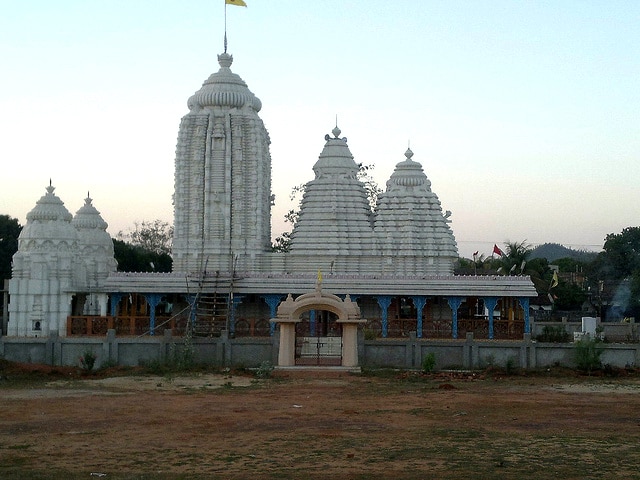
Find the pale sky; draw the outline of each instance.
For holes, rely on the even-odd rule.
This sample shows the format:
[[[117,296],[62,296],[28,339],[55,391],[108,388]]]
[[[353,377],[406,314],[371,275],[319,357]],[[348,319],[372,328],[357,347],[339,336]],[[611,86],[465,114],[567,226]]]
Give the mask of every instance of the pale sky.
[[[382,187],[410,144],[445,209],[452,211],[452,225],[461,256],[470,257],[475,250],[490,256],[493,244],[524,240],[533,245],[551,241],[575,248],[599,250],[606,235],[640,223],[640,1],[598,1],[266,0],[246,0],[249,8],[227,7],[228,50],[234,57],[233,69],[263,102],[261,116],[270,132],[274,191],[273,237],[286,229],[281,217],[291,206],[288,196],[293,186],[313,179],[313,166],[336,119],[357,162],[375,165],[374,177]],[[188,112],[186,101],[218,67],[216,55],[223,50],[224,0],[92,0],[26,1],[0,0],[0,154],[3,167],[0,179],[0,214],[9,214],[25,224],[27,213],[44,193],[51,177],[56,193],[73,214],[81,207],[88,191],[108,224],[111,235],[132,228],[135,221],[161,219],[171,222],[175,146],[180,118]]]

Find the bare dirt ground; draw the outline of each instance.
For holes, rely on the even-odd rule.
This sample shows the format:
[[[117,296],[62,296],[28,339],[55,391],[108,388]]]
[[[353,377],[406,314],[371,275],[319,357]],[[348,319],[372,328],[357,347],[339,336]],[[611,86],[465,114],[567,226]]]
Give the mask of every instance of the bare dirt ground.
[[[0,479],[97,478],[116,479],[231,478],[474,478],[537,479],[640,478],[640,377],[620,371],[618,377],[590,377],[554,371],[505,376],[499,373],[441,373],[427,376],[412,372],[374,374],[278,373],[274,378],[259,380],[249,374],[135,375],[120,376],[122,372],[81,377],[76,370],[35,366],[25,375],[5,369],[0,381]]]

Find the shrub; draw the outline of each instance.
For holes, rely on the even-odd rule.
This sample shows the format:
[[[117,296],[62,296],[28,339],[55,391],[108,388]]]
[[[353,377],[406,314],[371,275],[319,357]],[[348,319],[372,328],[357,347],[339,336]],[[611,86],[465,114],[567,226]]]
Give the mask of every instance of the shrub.
[[[267,361],[263,361],[257,369],[255,373],[258,378],[267,378],[271,377],[274,368],[271,362]]]
[[[86,350],[79,359],[81,367],[84,371],[89,372],[93,370],[97,357],[95,353],[90,350]]]
[[[422,371],[425,373],[430,373],[434,370],[436,362],[435,353],[431,352],[427,354],[423,357],[422,364]]]
[[[592,338],[588,336],[584,336],[583,338],[574,344],[576,365],[578,369],[589,374],[594,370],[599,369],[602,364],[600,358],[603,352],[604,348],[601,340],[597,338]]]

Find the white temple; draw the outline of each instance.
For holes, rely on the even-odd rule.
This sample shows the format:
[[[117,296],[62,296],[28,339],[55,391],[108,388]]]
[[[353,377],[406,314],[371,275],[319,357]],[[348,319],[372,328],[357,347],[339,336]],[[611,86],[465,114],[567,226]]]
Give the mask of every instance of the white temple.
[[[457,318],[472,320],[489,307],[488,336],[493,339],[493,313],[496,302],[502,318],[520,326],[520,333],[528,331],[528,298],[537,295],[530,279],[525,276],[453,276],[458,249],[447,218],[424,170],[407,149],[372,211],[364,185],[357,178],[358,166],[339,128],[332,129],[313,168],[315,176],[306,184],[298,220],[292,232],[290,253],[271,252],[271,176],[270,137],[258,114],[262,104],[239,76],[231,71],[232,57],[225,53],[218,56],[220,67],[188,101],[189,111],[180,122],[175,163],[173,270],[172,274],[117,272],[111,240],[106,232],[106,224],[88,198],[73,218],[50,186],[27,217],[14,258],[10,292],[8,335],[13,336],[45,336],[54,331],[60,336],[105,333],[91,325],[101,316],[119,334],[132,334],[130,326],[144,317],[148,320],[134,328],[153,335],[157,328],[172,328],[179,333],[192,321],[195,331],[214,335],[225,329],[234,334],[273,335],[269,320],[278,317],[278,307],[287,297],[287,312],[301,316],[287,320],[292,324],[306,322],[306,336],[331,331],[342,298],[349,298],[349,326],[365,322],[353,320],[355,300],[367,326],[384,336],[416,330],[418,336],[443,336],[456,339],[462,331]],[[315,316],[315,310],[297,310],[293,298],[315,290],[331,291],[329,314]],[[323,310],[322,303],[308,302],[309,309]],[[190,312],[177,319],[178,307],[187,307]],[[209,303],[207,309],[201,304],[206,297]]]

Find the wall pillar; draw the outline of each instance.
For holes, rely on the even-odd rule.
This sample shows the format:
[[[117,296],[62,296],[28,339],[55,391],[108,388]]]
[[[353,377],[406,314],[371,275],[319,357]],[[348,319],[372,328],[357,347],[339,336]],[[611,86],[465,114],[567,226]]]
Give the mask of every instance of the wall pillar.
[[[357,333],[357,323],[344,323],[342,326],[342,342],[343,346],[342,355],[342,366],[349,367],[358,367],[358,356]]]
[[[278,322],[280,326],[280,337],[278,359],[278,366],[295,366],[295,328],[296,322]]]

